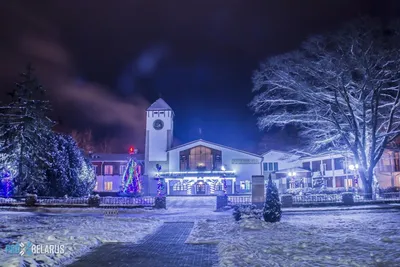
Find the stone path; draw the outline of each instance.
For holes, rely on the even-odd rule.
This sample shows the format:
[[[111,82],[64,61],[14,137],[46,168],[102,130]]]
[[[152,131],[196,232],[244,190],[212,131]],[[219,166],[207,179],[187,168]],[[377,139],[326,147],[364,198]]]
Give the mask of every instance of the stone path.
[[[218,259],[216,245],[207,244],[197,245],[186,244],[184,243],[193,227],[194,223],[190,222],[167,222],[155,233],[146,237],[140,244],[123,243],[105,244],[94,251],[82,257],[77,261],[70,265],[70,267],[97,266],[111,266],[126,267],[130,266],[141,267],[176,267],[180,266],[185,267],[207,267],[217,265]]]

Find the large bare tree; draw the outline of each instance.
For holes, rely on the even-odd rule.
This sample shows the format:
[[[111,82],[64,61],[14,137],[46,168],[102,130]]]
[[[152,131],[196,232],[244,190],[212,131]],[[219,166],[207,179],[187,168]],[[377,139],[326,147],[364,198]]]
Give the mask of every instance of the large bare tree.
[[[362,18],[344,26],[340,31],[330,34],[311,37],[296,51],[270,58],[254,73],[253,80],[254,86],[253,91],[257,93],[250,105],[259,116],[258,126],[262,129],[278,126],[295,125],[300,129],[300,135],[307,143],[306,151],[317,152],[330,150],[336,152],[351,151],[355,161],[360,167],[359,172],[366,193],[372,193],[374,169],[388,143],[392,142],[399,134],[400,130],[400,52],[399,25],[397,21],[387,24],[368,18]]]

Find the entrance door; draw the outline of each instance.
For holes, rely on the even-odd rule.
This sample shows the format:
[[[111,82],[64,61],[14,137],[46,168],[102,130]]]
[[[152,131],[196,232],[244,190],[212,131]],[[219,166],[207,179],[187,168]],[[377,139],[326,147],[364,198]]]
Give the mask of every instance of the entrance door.
[[[196,184],[196,194],[201,194],[199,195],[204,194],[205,194],[205,184],[201,182],[200,182]]]

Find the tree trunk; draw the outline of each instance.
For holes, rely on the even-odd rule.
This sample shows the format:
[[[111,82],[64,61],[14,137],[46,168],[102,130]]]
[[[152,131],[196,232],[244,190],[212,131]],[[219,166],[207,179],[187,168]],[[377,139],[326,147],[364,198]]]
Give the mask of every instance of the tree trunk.
[[[373,192],[372,188],[373,182],[373,169],[371,169],[369,168],[366,172],[364,171],[360,171],[360,177],[362,181],[363,185],[364,197],[366,199],[373,199]]]

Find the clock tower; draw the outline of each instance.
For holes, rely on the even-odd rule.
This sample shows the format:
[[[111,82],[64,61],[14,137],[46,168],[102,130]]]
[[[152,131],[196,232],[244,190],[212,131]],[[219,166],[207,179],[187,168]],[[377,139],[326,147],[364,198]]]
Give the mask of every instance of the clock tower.
[[[145,171],[150,177],[154,171],[155,173],[155,165],[159,163],[162,167],[161,171],[168,171],[168,155],[167,150],[172,147],[173,133],[173,123],[174,113],[170,106],[161,98],[160,98],[152,104],[146,111],[146,132],[145,155],[145,165],[146,163]]]

